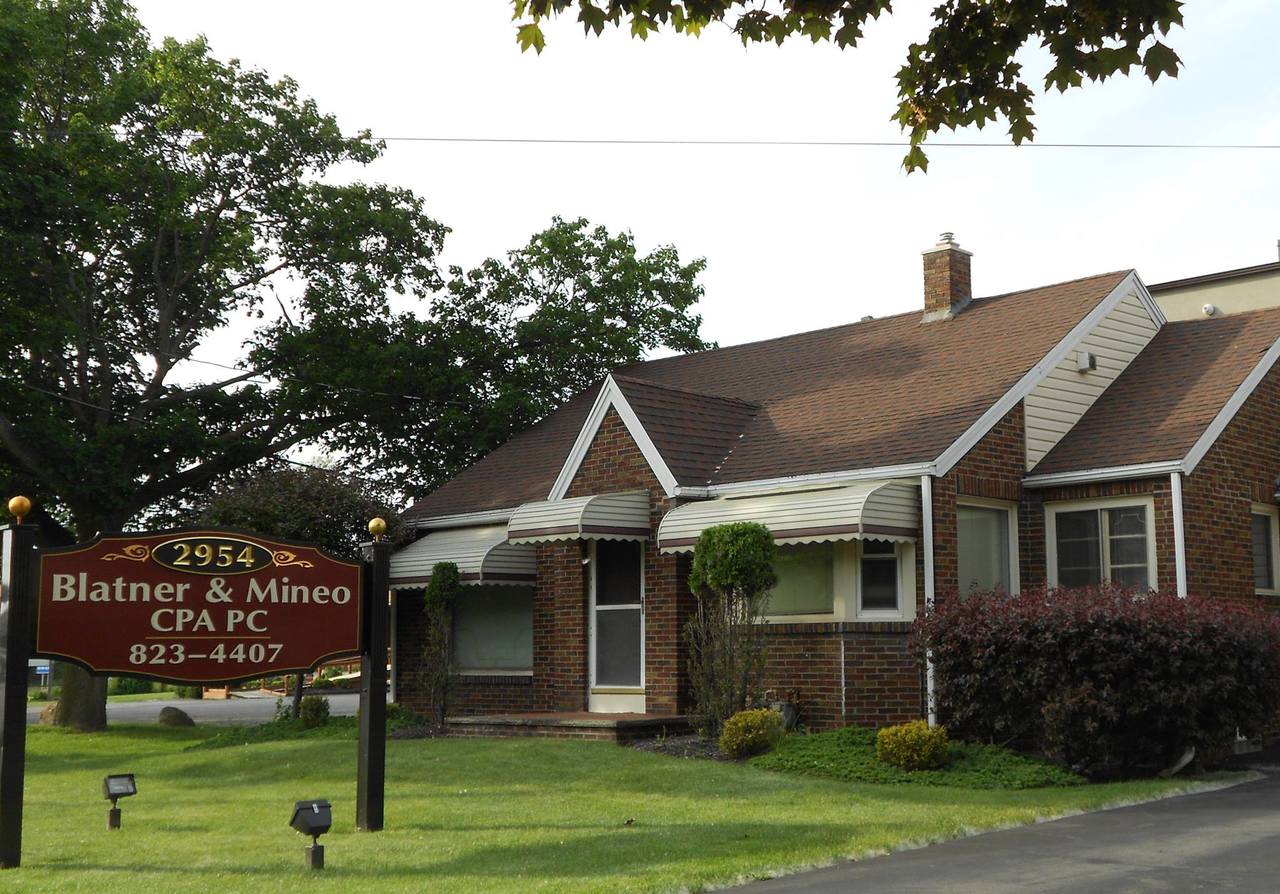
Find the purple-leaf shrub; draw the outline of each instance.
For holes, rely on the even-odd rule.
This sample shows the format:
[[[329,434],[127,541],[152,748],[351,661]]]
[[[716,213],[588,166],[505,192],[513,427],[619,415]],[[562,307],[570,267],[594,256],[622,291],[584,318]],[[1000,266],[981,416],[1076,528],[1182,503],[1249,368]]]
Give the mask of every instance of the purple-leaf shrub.
[[[1032,591],[1012,596],[998,591],[946,595],[915,625],[916,644],[934,659],[939,709],[956,738],[1030,745],[1062,759],[1072,768],[1095,776],[1151,771],[1172,764],[1188,745],[1204,754],[1229,743],[1236,733],[1258,736],[1280,712],[1280,619],[1261,608],[1214,599],[1139,592],[1112,586]]]

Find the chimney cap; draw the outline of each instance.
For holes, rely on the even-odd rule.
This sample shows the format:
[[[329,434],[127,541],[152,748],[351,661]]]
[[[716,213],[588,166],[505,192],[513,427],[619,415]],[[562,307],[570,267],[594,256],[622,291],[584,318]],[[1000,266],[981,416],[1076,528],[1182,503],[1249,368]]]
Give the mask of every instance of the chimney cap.
[[[971,256],[972,253],[960,247],[959,243],[956,241],[954,232],[950,231],[943,231],[939,236],[938,241],[936,245],[922,252],[922,254],[929,254],[942,251],[954,251]]]

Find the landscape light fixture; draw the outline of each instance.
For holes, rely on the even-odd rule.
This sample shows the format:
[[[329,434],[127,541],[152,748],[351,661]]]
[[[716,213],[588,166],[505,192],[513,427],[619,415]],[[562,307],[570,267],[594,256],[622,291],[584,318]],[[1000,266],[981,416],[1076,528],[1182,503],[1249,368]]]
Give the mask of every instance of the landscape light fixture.
[[[103,781],[103,796],[111,801],[111,806],[108,813],[107,829],[119,829],[121,825],[121,812],[117,805],[117,799],[137,795],[137,789],[134,773],[106,775]]]
[[[318,837],[330,830],[332,824],[331,805],[327,800],[296,801],[290,825],[294,830],[302,834],[311,836],[312,844],[304,848],[305,864],[309,869],[315,870],[324,869],[324,847],[318,844]]]

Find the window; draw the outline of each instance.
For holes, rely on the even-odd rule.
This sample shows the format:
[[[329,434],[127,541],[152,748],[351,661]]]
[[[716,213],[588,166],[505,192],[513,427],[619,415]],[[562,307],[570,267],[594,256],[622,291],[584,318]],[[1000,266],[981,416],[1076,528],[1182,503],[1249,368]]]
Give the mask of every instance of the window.
[[[1277,559],[1277,540],[1280,536],[1277,531],[1278,511],[1273,507],[1260,504],[1254,506],[1252,517],[1252,549],[1254,584],[1257,591],[1276,592],[1277,588],[1276,563]]]
[[[465,673],[502,672],[527,672],[532,670],[533,587],[523,586],[489,586],[463,586],[454,607],[454,658],[456,669]]]
[[[769,595],[765,612],[769,615],[810,614],[833,613],[834,607],[835,550],[832,543],[792,545],[778,546],[773,567],[779,580]]]
[[[958,583],[961,594],[971,589],[990,590],[1000,588],[1008,592],[1016,591],[1017,585],[1012,570],[1014,563],[1010,546],[1010,532],[1012,524],[1012,512],[1008,508],[962,504],[957,507],[958,567]]]
[[[594,542],[594,628],[592,636],[592,686],[638,688],[644,686],[643,623],[643,544],[632,541],[599,540]]]
[[[1148,536],[1148,507],[1143,505],[1053,511],[1056,557],[1056,585],[1066,587],[1090,586],[1110,581],[1122,586],[1144,589],[1151,587],[1151,542]]]
[[[881,541],[866,540],[861,542],[860,585],[860,611],[865,613],[900,612],[898,585],[898,552],[894,543]]]

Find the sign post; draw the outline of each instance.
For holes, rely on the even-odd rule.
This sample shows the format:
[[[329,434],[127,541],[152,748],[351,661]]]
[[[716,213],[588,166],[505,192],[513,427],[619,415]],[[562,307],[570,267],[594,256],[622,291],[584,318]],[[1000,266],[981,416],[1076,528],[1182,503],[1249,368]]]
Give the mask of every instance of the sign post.
[[[385,756],[387,677],[389,565],[392,546],[382,539],[387,524],[381,519],[375,519],[368,524],[375,541],[363,545],[366,567],[365,617],[366,627],[362,653],[358,759],[356,825],[360,831],[381,831],[384,825]]]
[[[22,520],[30,509],[30,502],[20,496],[10,501],[9,508],[17,523],[0,528],[0,674],[0,823],[0,870],[20,866],[21,854],[29,642],[34,583],[35,533],[34,526],[22,526]]]

